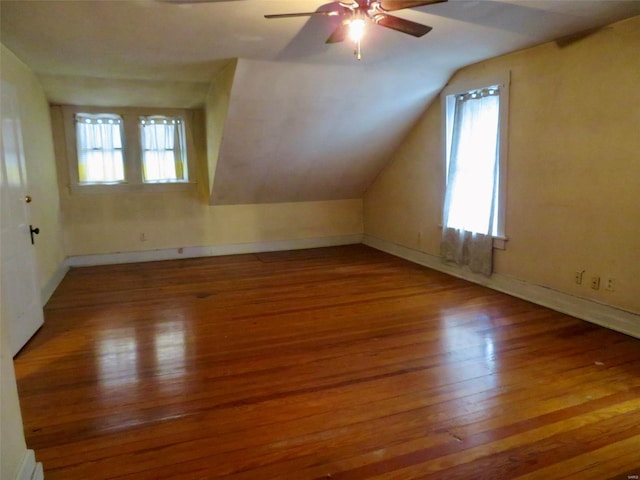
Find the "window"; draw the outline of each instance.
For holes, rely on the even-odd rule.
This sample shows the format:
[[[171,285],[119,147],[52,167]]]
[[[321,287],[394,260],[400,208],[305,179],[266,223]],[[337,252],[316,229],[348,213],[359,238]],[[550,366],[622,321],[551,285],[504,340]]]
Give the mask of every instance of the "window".
[[[139,121],[142,152],[142,158],[143,178],[145,182],[180,182],[188,180],[188,173],[186,161],[184,122],[182,118],[161,116],[155,116],[141,117]]]
[[[504,237],[505,186],[506,172],[506,139],[508,92],[508,79],[487,83],[477,88],[465,89],[450,87],[443,92],[445,124],[445,134],[446,184],[443,214],[443,223],[445,227],[468,231],[498,237]]]
[[[80,113],[75,116],[76,129],[79,184],[94,183],[109,183],[125,181],[122,133],[122,119],[119,115],[109,114],[90,114]]]
[[[52,106],[52,113],[58,139],[64,134],[71,192],[104,192],[122,190],[145,190],[184,189],[196,183],[189,174],[196,171],[193,165],[193,139],[190,131],[193,114],[191,110],[125,107],[115,108],[63,106]]]

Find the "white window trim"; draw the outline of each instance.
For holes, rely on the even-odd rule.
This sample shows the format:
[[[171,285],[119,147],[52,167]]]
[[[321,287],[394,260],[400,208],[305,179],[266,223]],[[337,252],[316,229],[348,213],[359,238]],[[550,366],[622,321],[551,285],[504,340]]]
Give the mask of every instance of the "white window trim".
[[[488,75],[471,79],[459,80],[447,85],[440,94],[441,106],[442,138],[442,150],[441,154],[443,169],[443,193],[446,189],[448,168],[447,156],[449,133],[450,127],[447,121],[448,109],[452,108],[452,102],[453,96],[495,85],[500,85],[500,103],[499,118],[500,126],[499,157],[499,165],[500,177],[498,195],[499,201],[497,235],[493,235],[495,248],[504,249],[507,240],[506,231],[507,174],[508,143],[509,103],[510,71],[499,74]],[[441,205],[441,215],[444,215],[444,196]],[[442,217],[442,225],[444,225],[444,218]]]
[[[69,187],[71,193],[107,193],[141,191],[149,192],[154,191],[160,192],[167,191],[192,190],[196,185],[196,170],[195,151],[193,137],[193,111],[186,109],[130,107],[105,107],[61,105],[64,129]],[[123,145],[125,176],[125,181],[111,184],[99,183],[94,184],[80,183],[79,179],[76,134],[75,121],[75,113],[88,113],[93,114],[104,113],[119,114],[123,119]],[[138,122],[140,117],[152,115],[179,116],[184,119],[186,149],[187,153],[187,167],[189,174],[189,181],[169,182],[144,182],[142,174],[141,142]]]

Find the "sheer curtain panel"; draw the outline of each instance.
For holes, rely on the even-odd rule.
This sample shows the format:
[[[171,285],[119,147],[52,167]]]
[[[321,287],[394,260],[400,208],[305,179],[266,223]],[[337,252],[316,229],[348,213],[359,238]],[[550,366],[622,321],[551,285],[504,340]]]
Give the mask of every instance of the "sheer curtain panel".
[[[139,122],[141,135],[143,178],[145,182],[179,182],[188,180],[186,157],[184,122],[181,118],[158,116],[141,117]]]
[[[441,254],[445,260],[454,262],[460,265],[468,265],[471,271],[488,275],[492,273],[493,236],[497,231],[497,222],[499,167],[499,118],[500,100],[498,87],[495,86],[455,96],[455,104],[453,114],[453,126],[451,130],[450,149],[447,156],[447,183],[445,193]]]
[[[109,114],[88,114],[80,113],[75,115],[78,162],[78,176],[79,183],[116,183],[125,181],[122,133],[122,119],[119,115]]]

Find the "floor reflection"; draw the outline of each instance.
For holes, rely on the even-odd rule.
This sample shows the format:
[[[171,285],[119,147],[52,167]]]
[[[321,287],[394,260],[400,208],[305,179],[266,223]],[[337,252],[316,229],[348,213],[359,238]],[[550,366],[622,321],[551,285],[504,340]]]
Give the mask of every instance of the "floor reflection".
[[[185,362],[186,354],[186,338],[184,326],[184,322],[180,321],[171,321],[162,323],[156,325],[154,335],[155,365],[155,371],[156,377],[160,380],[183,376],[186,372],[186,366]]]
[[[485,315],[475,316],[471,319],[462,319],[456,315],[446,316],[441,321],[443,328],[442,344],[450,360],[451,374],[455,377],[460,373],[464,376],[465,372],[458,372],[461,363],[471,361],[475,367],[480,367],[478,375],[499,374],[491,318]]]
[[[97,347],[98,353],[98,365],[100,374],[98,378],[101,386],[106,388],[110,388],[139,382],[138,381],[138,344],[136,336],[136,332],[134,328],[131,327],[112,330],[102,332],[102,337],[98,341]]]
[[[484,359],[485,363],[492,373],[497,373],[496,368],[497,367],[496,362],[496,357],[494,349],[494,342],[492,336],[485,335],[484,340],[485,343],[484,348]]]
[[[117,328],[102,332],[101,338],[97,341],[97,357],[100,385],[104,388],[111,388],[134,384],[144,380],[156,382],[162,389],[165,385],[165,381],[185,376],[187,367],[186,362],[186,336],[184,322],[177,320],[160,322],[151,326]],[[149,327],[153,328],[153,333],[149,337]],[[175,382],[170,385],[174,391],[176,387]]]

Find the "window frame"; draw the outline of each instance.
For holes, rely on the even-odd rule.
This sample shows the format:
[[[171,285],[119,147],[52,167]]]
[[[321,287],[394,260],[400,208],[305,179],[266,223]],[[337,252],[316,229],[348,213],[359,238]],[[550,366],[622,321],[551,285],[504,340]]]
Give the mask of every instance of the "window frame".
[[[106,193],[140,191],[164,191],[189,190],[196,187],[196,168],[195,151],[193,135],[193,113],[190,109],[131,107],[105,107],[60,105],[63,121],[69,188],[71,193]],[[116,183],[80,183],[79,177],[75,117],[77,113],[98,114],[114,114],[122,116],[123,148],[125,181]],[[144,182],[142,167],[142,149],[139,125],[139,118],[157,115],[172,117],[181,117],[184,122],[188,180],[180,181]]]
[[[81,185],[109,185],[122,183],[125,180],[91,181],[80,181],[80,168],[79,166],[80,160],[78,140],[78,126],[86,123],[82,121],[78,121],[77,117],[74,113],[74,133],[76,141],[75,145],[76,149],[76,167],[78,171],[78,183]],[[109,114],[99,113],[101,114],[89,114],[85,112],[80,113],[80,115],[97,116],[101,115],[108,116],[117,116],[118,120],[117,122],[121,145],[120,152],[122,163],[123,176],[126,178],[125,165],[125,156],[124,121],[121,115]],[[104,152],[104,149],[99,149],[103,152]],[[96,122],[100,123],[100,119]]]
[[[506,234],[507,173],[508,145],[509,100],[510,72],[507,72],[468,79],[454,81],[446,86],[440,94],[442,130],[442,139],[443,191],[441,209],[441,224],[445,226],[444,209],[444,200],[447,188],[450,144],[453,130],[453,113],[455,105],[455,96],[493,86],[499,86],[499,139],[498,150],[499,154],[498,165],[499,172],[498,181],[497,235],[491,235],[494,239],[494,246],[498,248],[504,248],[504,243],[507,239]]]
[[[140,159],[142,174],[142,180],[144,184],[159,183],[188,183],[190,171],[188,163],[188,154],[186,146],[186,123],[183,116],[154,115],[152,116],[142,116],[138,117],[138,123],[140,146]],[[146,149],[143,140],[147,126],[146,122],[149,121],[152,125],[158,119],[163,119],[164,125],[170,120],[174,126],[174,146],[170,150],[173,155],[174,168],[178,171],[177,165],[178,161],[181,165],[182,172],[186,172],[186,179],[166,179],[152,180],[145,178],[145,168],[147,168],[145,157],[147,153],[153,151],[150,149]],[[164,149],[165,153],[169,149]],[[175,158],[179,155],[179,159]]]

